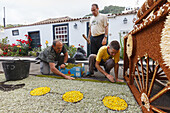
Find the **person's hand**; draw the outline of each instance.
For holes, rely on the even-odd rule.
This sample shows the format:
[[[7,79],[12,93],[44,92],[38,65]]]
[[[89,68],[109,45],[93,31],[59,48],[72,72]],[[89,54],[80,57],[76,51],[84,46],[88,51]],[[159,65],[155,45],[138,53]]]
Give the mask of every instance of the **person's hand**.
[[[102,45],[106,45],[107,41],[107,37],[104,37],[102,41]]]
[[[110,81],[114,83],[115,81],[114,82],[114,77],[112,75],[108,74],[106,76]]]
[[[65,64],[63,64],[59,67],[62,69],[66,68],[65,67]]]
[[[66,79],[73,80],[76,78],[72,77],[66,75],[64,78]]]
[[[87,40],[88,44],[91,44],[90,39]]]
[[[116,82],[124,82],[124,80],[116,79]]]

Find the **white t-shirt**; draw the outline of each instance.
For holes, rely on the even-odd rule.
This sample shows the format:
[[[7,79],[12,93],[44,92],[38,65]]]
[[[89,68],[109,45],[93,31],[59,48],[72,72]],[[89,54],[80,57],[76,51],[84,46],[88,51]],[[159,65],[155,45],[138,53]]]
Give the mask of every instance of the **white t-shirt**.
[[[91,31],[92,36],[98,36],[102,34],[105,34],[105,28],[108,24],[108,20],[106,15],[102,14],[99,13],[96,17],[94,16],[93,15],[90,19],[90,23]]]

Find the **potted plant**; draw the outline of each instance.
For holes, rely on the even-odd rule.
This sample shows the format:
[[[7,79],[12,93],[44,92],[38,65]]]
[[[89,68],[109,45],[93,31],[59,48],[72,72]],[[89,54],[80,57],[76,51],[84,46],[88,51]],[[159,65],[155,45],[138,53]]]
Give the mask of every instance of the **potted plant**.
[[[73,45],[69,46],[65,44],[66,45],[64,45],[67,50],[69,57],[67,62],[70,63],[75,63],[75,59],[73,57],[77,50],[77,48]]]

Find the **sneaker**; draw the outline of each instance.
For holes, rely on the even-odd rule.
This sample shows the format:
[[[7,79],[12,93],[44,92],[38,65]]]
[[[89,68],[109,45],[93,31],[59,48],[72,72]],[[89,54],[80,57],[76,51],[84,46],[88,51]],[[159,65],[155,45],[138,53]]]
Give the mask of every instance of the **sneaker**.
[[[94,67],[94,71],[97,72],[98,71],[96,67]]]

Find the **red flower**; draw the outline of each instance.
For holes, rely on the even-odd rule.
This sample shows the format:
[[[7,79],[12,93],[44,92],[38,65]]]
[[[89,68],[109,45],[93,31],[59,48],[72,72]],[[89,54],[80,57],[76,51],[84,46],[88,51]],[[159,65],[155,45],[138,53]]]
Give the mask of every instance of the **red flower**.
[[[25,43],[25,40],[22,40],[21,43]]]
[[[7,52],[3,52],[4,55],[7,55]]]
[[[21,52],[21,48],[19,51]]]
[[[25,34],[26,37],[29,37],[27,36],[29,35]]]
[[[17,41],[21,42],[23,40],[20,39],[19,41],[17,38],[16,42]]]
[[[30,40],[31,41],[32,41],[31,37]]]
[[[16,46],[15,42],[14,44],[13,42],[12,47]]]
[[[43,46],[41,45],[37,46],[39,47]]]
[[[30,43],[28,42],[30,41],[25,41],[26,44]]]
[[[31,46],[28,47],[31,48]]]

